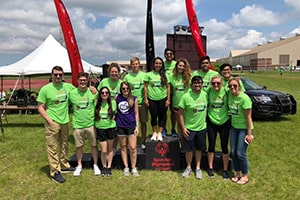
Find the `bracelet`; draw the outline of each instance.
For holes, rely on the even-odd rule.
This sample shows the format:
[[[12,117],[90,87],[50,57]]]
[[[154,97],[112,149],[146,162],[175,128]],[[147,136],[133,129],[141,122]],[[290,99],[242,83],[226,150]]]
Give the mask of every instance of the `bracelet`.
[[[139,126],[139,122],[136,122],[136,126]]]

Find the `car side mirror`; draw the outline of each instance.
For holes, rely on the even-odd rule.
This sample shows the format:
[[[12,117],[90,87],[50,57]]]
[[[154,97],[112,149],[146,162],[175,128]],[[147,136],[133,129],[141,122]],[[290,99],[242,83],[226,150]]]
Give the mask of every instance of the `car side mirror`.
[[[265,91],[267,88],[267,86],[264,85],[263,88]]]

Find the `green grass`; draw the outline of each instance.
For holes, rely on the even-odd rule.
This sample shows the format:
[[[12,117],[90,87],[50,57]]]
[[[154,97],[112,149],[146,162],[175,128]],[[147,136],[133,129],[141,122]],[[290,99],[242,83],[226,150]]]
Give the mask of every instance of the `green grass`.
[[[70,174],[63,175],[67,181],[63,184],[58,184],[50,181],[48,174],[49,170],[46,155],[43,121],[39,115],[28,115],[8,114],[8,125],[4,121],[5,139],[0,142],[0,199],[129,199],[256,199],[300,199],[300,161],[299,157],[300,131],[297,124],[300,120],[299,114],[287,116],[274,120],[255,121],[254,141],[248,149],[249,167],[249,176],[250,182],[244,186],[237,185],[229,181],[224,181],[218,174],[214,179],[210,179],[204,171],[202,180],[196,180],[194,176],[184,179],[180,175],[181,171],[172,171],[164,172],[160,171],[140,170],[140,177],[124,177],[121,170],[114,169],[112,178],[94,177],[92,169],[84,169],[81,176],[75,178]],[[299,89],[300,73],[285,72],[282,78],[278,72],[257,72],[253,74],[245,73],[239,75],[251,78],[261,85],[266,85],[269,89],[278,90],[293,94],[297,101],[299,109],[300,96]],[[70,144],[69,157],[75,153],[74,138],[70,137]],[[89,152],[89,148],[87,144],[84,151]]]

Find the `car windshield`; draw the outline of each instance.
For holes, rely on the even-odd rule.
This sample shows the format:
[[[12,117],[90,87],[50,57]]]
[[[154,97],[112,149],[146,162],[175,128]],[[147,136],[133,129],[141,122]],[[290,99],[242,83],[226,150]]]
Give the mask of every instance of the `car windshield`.
[[[245,78],[241,78],[242,81],[245,88],[245,90],[259,90],[263,89],[261,86],[254,82],[249,79]]]

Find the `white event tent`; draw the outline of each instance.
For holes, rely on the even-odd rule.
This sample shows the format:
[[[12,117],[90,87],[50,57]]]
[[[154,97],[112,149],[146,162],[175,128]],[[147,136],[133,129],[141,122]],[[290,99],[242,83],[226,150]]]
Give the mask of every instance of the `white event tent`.
[[[42,44],[36,49],[28,55],[15,63],[8,65],[0,67],[0,76],[11,75],[20,76],[42,74],[50,74],[53,67],[57,65],[63,67],[65,73],[71,73],[71,68],[67,50],[50,34]],[[82,61],[83,68],[85,72],[96,74],[102,74],[102,67],[97,67],[83,60]]]

